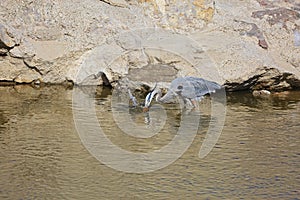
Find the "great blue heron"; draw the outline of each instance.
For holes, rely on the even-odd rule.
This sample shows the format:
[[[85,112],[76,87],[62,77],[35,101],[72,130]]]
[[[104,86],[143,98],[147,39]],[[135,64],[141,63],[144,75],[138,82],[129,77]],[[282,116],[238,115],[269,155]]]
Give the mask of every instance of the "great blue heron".
[[[201,78],[193,77],[180,77],[173,80],[167,93],[163,96],[162,95],[161,90],[156,87],[149,93],[147,95],[145,100],[144,111],[148,111],[151,103],[155,95],[156,95],[156,101],[163,103],[166,103],[176,96],[182,97],[184,104],[188,104],[194,107],[197,107],[197,101],[200,101],[204,95],[212,93],[214,93],[216,90],[221,89],[221,85],[215,82],[209,81]]]

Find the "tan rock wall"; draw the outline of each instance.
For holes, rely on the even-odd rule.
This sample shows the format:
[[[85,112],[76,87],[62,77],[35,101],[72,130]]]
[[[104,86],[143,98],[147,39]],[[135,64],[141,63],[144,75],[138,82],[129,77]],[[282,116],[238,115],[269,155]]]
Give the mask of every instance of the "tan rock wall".
[[[147,69],[147,66],[162,66],[169,65],[177,71],[176,76],[199,76],[225,84],[228,89],[251,89],[255,88],[278,89],[289,89],[299,87],[300,73],[300,5],[296,0],[282,1],[254,0],[248,1],[226,0],[186,0],[182,1],[170,0],[104,0],[48,1],[44,0],[32,1],[2,0],[0,6],[0,81],[14,81],[20,83],[29,83],[37,80],[48,83],[62,83],[66,81],[71,81],[77,83],[86,77],[102,69],[111,81],[115,81],[127,75],[131,69]],[[164,80],[165,67],[159,73],[155,74],[157,80]],[[266,73],[276,68],[276,73],[267,76]],[[148,79],[147,84],[153,84]],[[80,71],[84,73],[77,76]]]

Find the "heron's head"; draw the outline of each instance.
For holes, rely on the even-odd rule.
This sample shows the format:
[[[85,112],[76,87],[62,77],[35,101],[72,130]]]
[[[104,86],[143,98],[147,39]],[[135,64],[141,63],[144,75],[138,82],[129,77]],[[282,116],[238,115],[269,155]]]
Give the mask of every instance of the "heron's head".
[[[147,94],[147,95],[145,99],[144,110],[143,108],[144,112],[147,112],[148,111],[152,101],[155,95],[158,93],[156,89],[153,90]]]
[[[156,95],[161,93],[159,89],[157,87],[157,82],[154,87],[146,96],[143,110],[145,112],[149,111],[149,108],[153,99],[155,96]]]

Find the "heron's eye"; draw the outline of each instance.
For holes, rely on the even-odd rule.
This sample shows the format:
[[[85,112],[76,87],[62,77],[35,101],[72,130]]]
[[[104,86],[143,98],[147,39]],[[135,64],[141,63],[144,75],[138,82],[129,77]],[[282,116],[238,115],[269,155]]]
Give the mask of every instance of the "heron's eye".
[[[184,87],[180,85],[176,88],[179,90],[182,90],[183,88]]]

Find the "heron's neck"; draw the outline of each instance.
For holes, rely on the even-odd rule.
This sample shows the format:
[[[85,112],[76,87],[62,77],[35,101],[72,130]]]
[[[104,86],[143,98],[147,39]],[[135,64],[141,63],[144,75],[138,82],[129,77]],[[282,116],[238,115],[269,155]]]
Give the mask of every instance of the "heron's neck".
[[[157,90],[156,91],[156,101],[159,101],[157,102],[161,101],[162,97],[162,93],[160,89],[159,89]]]

